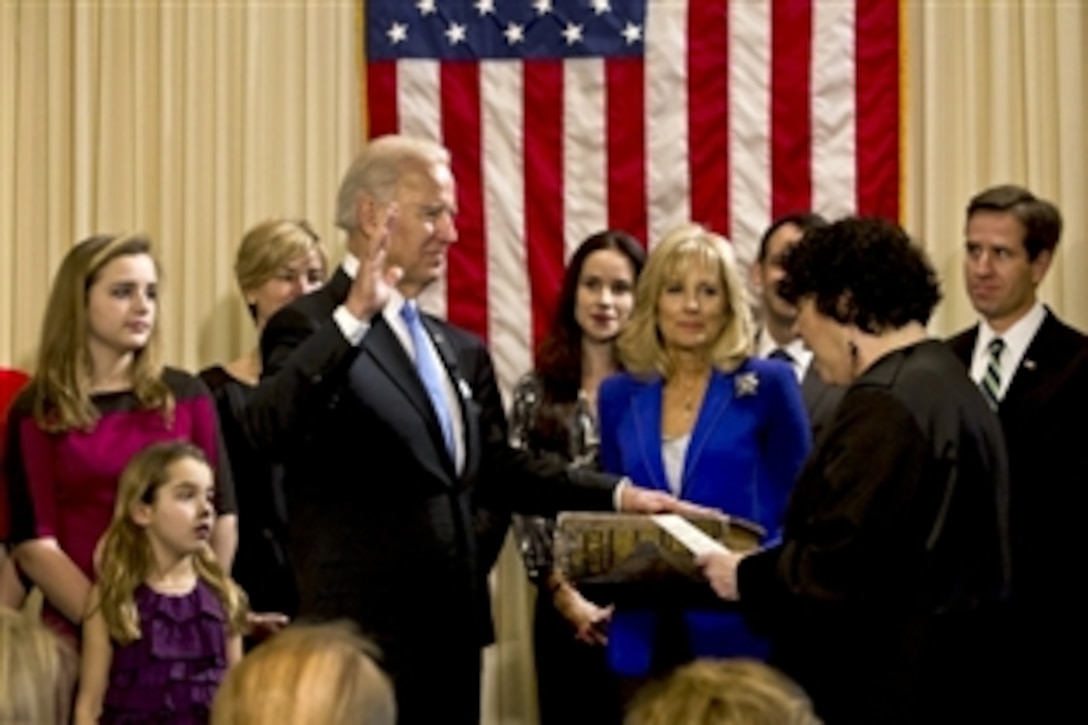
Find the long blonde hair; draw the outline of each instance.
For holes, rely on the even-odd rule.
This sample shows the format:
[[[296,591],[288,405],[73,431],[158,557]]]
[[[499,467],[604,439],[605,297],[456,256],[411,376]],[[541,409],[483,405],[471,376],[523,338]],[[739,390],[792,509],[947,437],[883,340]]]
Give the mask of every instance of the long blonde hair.
[[[98,580],[99,594],[98,603],[111,637],[122,645],[140,638],[140,622],[134,595],[137,588],[144,582],[154,566],[154,560],[147,532],[132,519],[132,511],[138,504],[153,504],[158,490],[168,481],[171,466],[182,459],[192,459],[208,465],[206,458],[199,448],[186,441],[170,441],[152,444],[134,456],[122,472],[112,519],[102,539]],[[224,606],[232,633],[244,632],[248,606],[244,592],[226,574],[216,559],[209,545],[205,543],[192,558],[197,576],[212,588]]]
[[[33,389],[33,411],[36,422],[45,431],[55,433],[92,428],[98,419],[98,412],[90,398],[92,366],[87,341],[88,336],[87,307],[89,291],[103,268],[112,261],[122,256],[147,255],[160,267],[152,254],[150,241],[143,235],[101,236],[89,237],[78,243],[67,253],[54,279],[42,323]],[[158,320],[162,312],[159,308],[147,344],[135,353],[131,373],[133,391],[142,408],[162,411],[168,422],[173,413],[174,396],[162,378],[161,345]]]
[[[659,374],[667,378],[673,373],[673,362],[660,337],[657,318],[658,303],[665,285],[682,274],[693,265],[701,264],[717,271],[727,299],[726,322],[718,338],[710,347],[710,362],[714,367],[728,372],[738,368],[753,352],[753,325],[745,287],[742,282],[731,244],[724,238],[696,224],[686,224],[672,231],[653,248],[638,280],[634,312],[617,340],[617,351],[621,362],[628,371],[641,375]]]
[[[78,662],[74,650],[38,619],[26,613],[0,607],[0,723],[29,723],[45,725],[66,725],[69,721],[72,697],[76,681]]]

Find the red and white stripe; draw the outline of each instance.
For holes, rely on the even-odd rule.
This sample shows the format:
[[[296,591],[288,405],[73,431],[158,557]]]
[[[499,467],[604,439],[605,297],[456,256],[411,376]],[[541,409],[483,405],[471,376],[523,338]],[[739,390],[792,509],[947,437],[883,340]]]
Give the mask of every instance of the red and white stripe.
[[[584,237],[609,226],[626,229],[651,245],[674,226],[691,218],[723,233],[735,243],[742,264],[752,261],[763,229],[780,213],[811,209],[832,217],[854,212],[899,217],[899,1],[744,0],[731,2],[652,0],[648,3],[644,59],[587,59],[531,62],[491,61],[447,63],[425,60],[370,63],[367,68],[368,135],[402,132],[438,139],[451,148],[459,198],[459,241],[451,250],[446,280],[426,292],[425,307],[488,338],[504,388],[532,366],[532,350],[549,325],[566,258]]]

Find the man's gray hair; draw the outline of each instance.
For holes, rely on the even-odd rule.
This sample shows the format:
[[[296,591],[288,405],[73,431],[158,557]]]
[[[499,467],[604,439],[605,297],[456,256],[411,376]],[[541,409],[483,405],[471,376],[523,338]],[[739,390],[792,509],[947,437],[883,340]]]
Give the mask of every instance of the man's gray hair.
[[[414,169],[426,168],[435,164],[450,165],[450,155],[447,149],[434,141],[400,135],[386,135],[371,140],[356,158],[343,178],[338,195],[336,225],[348,233],[358,231],[357,204],[360,196],[366,195],[380,202],[387,202],[393,199],[398,181],[405,172]]]

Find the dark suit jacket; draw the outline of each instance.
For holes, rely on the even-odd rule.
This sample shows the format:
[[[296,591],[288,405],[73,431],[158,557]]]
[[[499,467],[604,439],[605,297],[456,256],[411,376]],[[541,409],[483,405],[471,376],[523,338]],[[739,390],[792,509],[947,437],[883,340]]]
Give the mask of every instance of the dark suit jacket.
[[[478,708],[479,647],[491,640],[491,623],[486,577],[490,561],[482,561],[474,519],[480,505],[551,514],[561,508],[611,510],[615,477],[567,471],[561,464],[540,463],[508,446],[506,424],[490,356],[480,338],[428,315],[423,321],[461,398],[466,451],[464,469],[459,476],[445,449],[439,425],[413,364],[382,315],[376,315],[360,346],[349,345],[331,315],[350,289],[350,278],[340,269],[325,287],[287,305],[269,321],[261,340],[265,376],[248,410],[250,427],[265,448],[285,461],[290,527],[290,547],[299,587],[301,617],[350,618],[379,643],[396,683],[403,723],[440,715],[443,722],[468,721],[473,701]]]
[[[817,441],[821,433],[832,418],[845,390],[842,386],[829,385],[822,380],[816,370],[814,365],[810,363],[801,381],[802,398],[807,412],[813,442]],[[753,339],[757,347],[762,335],[769,335],[764,328],[757,332]]]
[[[787,511],[782,544],[745,558],[738,569],[739,600],[747,617],[770,632],[773,661],[811,694],[817,710],[827,723],[971,722],[993,698],[981,696],[994,649],[1006,646],[992,622],[1008,586],[1006,457],[999,422],[943,343],[928,341],[892,353],[879,360],[847,390],[835,416],[801,472]]]
[[[1032,632],[1027,639],[1041,647],[1053,645],[1055,636],[1085,644],[1080,577],[1069,574],[1083,568],[1084,516],[1083,492],[1088,483],[1088,458],[1084,420],[1088,410],[1088,337],[1061,322],[1048,308],[1045,319],[1013,376],[998,411],[1008,447],[1011,479],[1011,523],[1013,562],[1013,603],[1028,615]],[[948,341],[958,358],[969,368],[978,331],[974,326]]]

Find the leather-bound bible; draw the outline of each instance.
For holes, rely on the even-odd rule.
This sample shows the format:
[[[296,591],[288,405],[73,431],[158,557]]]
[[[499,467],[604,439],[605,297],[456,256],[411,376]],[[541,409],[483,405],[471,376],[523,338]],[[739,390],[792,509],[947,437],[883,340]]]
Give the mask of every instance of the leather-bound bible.
[[[682,518],[677,516],[655,516],[640,514],[565,512],[559,515],[555,546],[555,561],[565,577],[586,594],[601,601],[648,603],[663,597],[671,601],[714,600],[713,594],[694,561],[694,553],[719,547],[739,552],[749,551],[757,547],[766,533],[759,525],[737,517]]]

